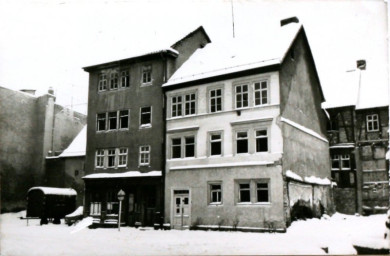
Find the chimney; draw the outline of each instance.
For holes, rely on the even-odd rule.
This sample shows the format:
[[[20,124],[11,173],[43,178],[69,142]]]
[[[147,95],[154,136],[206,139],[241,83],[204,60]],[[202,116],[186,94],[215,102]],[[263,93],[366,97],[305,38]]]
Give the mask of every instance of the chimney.
[[[36,90],[32,89],[20,89],[21,92],[27,93],[33,95],[35,95]]]
[[[357,60],[357,68],[361,70],[366,70],[366,60]]]
[[[54,95],[54,91],[53,87],[49,87],[48,92],[48,94]]]
[[[287,18],[280,21],[281,27],[288,24],[293,23],[299,23],[299,19],[295,16],[293,17]]]

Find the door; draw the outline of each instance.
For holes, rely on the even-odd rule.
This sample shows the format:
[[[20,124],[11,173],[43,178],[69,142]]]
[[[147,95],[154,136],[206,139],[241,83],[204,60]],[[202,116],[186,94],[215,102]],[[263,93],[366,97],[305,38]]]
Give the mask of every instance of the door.
[[[189,228],[190,222],[190,203],[189,192],[188,190],[184,191],[183,190],[179,191],[174,191],[173,200],[173,228],[177,229],[188,228]]]

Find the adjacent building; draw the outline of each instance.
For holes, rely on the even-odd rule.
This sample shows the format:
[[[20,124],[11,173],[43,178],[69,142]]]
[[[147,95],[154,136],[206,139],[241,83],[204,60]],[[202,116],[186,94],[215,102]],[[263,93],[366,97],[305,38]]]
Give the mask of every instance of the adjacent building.
[[[365,214],[384,212],[389,208],[389,164],[385,157],[389,144],[389,120],[387,78],[381,79],[378,67],[366,65],[366,60],[359,60],[357,64],[357,68],[340,75],[339,98],[335,96],[323,105],[329,114],[330,120],[328,127],[328,136],[330,144],[330,152],[332,164],[332,177],[338,185],[334,190],[334,197],[336,210],[343,213],[352,214],[356,213]]]
[[[85,185],[85,201],[84,214],[95,217],[95,221],[100,224],[110,224],[118,220],[119,205],[117,194],[121,189],[125,192],[122,210],[122,222],[129,225],[152,225],[161,214],[163,207],[165,155],[164,137],[165,133],[165,101],[161,85],[166,82],[177,68],[181,66],[196,49],[203,47],[211,41],[202,26],[189,34],[169,47],[162,48],[128,58],[83,68],[89,75],[89,92],[87,138],[85,173],[84,179]]]
[[[85,158],[86,146],[86,132],[87,128],[85,125],[83,128],[70,144],[60,155],[56,156],[50,156],[46,157],[45,185],[49,187],[64,188],[71,188],[77,192],[76,202],[77,206],[82,206],[84,197],[84,182],[82,178],[84,175]]]
[[[26,205],[26,195],[29,188],[46,184],[45,177],[45,157],[59,154],[69,145],[86,123],[86,117],[85,115],[64,107],[55,103],[55,97],[51,89],[47,94],[40,96],[36,96],[34,90],[29,90],[15,91],[0,86],[0,146],[1,200],[1,212],[25,209]]]
[[[329,145],[326,136],[326,114],[321,108],[324,97],[304,28],[293,18],[282,21],[283,26],[277,27],[269,33],[262,33],[260,39],[235,39],[225,42],[209,44],[195,52],[174,74],[163,86],[167,98],[166,121],[166,148],[167,156],[165,182],[165,222],[170,223],[172,228],[196,227],[200,228],[225,227],[254,230],[271,229],[284,230],[294,218],[318,216],[327,211],[332,211],[331,194]]]

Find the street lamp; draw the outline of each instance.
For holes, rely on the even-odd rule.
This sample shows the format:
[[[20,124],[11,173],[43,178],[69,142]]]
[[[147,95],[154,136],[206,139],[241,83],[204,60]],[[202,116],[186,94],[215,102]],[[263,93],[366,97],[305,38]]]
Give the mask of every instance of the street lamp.
[[[118,193],[119,206],[118,221],[118,231],[120,231],[121,213],[122,203],[122,200],[123,202],[125,196],[125,192],[122,190],[121,189]]]

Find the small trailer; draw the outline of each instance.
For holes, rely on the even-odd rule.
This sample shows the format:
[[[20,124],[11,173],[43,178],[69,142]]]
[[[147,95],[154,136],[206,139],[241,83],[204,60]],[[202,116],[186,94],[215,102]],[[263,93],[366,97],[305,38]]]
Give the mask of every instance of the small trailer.
[[[27,197],[27,209],[26,216],[28,220],[28,218],[37,217],[41,219],[41,224],[48,224],[48,219],[53,221],[54,224],[60,224],[60,219],[65,217],[65,215],[73,212],[76,208],[76,201],[77,193],[74,189],[68,188],[39,187],[33,187],[28,190]]]

